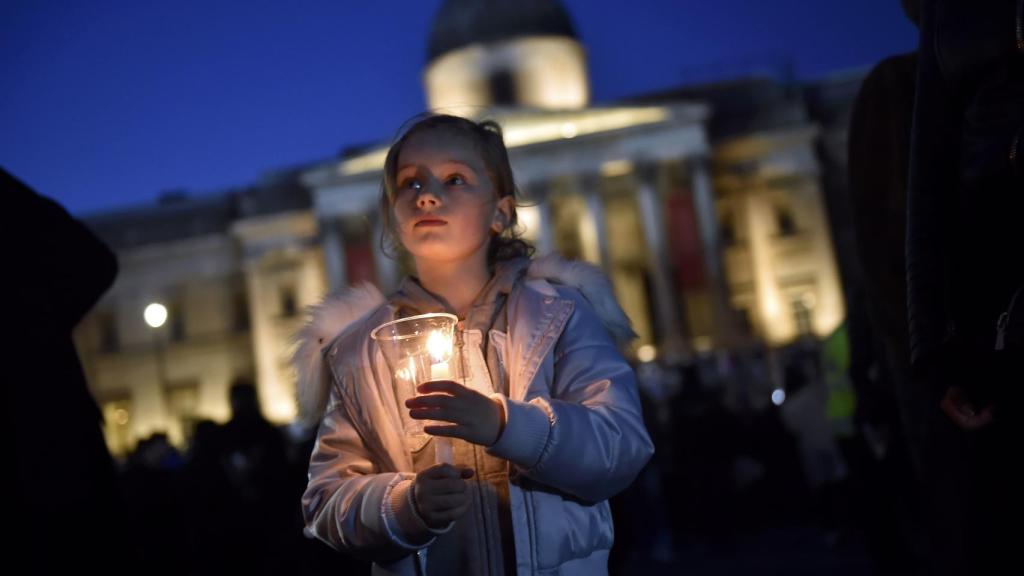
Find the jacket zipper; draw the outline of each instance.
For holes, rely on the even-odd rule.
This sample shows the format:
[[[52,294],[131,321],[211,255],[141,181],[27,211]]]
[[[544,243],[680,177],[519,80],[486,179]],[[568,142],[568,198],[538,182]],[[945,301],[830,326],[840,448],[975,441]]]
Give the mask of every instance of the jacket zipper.
[[[415,553],[417,560],[417,565],[420,576],[427,576],[427,548],[420,548]]]
[[[459,359],[459,378],[464,387],[466,384],[466,364],[464,352],[464,338],[463,340],[464,327],[463,322],[459,322],[455,327],[457,352]]]
[[[1017,299],[1024,290],[1023,284],[1015,293],[1007,310],[1001,314],[997,322],[997,332],[995,346],[995,351],[1002,351],[1005,347],[1005,335],[1010,316],[1015,306]]]

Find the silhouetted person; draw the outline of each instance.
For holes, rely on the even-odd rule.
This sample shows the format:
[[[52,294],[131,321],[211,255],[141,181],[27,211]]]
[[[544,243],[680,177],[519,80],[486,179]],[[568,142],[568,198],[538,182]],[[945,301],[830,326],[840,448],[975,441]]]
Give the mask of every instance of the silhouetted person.
[[[221,467],[221,426],[212,420],[200,420],[196,425],[186,457],[184,472],[185,511],[190,557],[196,573],[205,573],[215,566],[225,566],[223,537],[224,529],[220,520],[225,517],[230,491],[226,475]]]
[[[6,564],[33,573],[93,572],[106,573],[133,568],[127,543],[115,467],[103,437],[101,412],[91,396],[71,336],[71,331],[111,285],[118,271],[115,255],[85,227],[53,201],[40,195],[0,168],[0,232],[4,254],[3,323],[6,334],[3,372],[5,395],[5,453],[13,463],[11,490],[4,491],[13,511],[6,516],[10,541],[5,544]]]
[[[864,80],[853,107],[849,130],[848,151],[851,199],[860,267],[864,278],[866,312],[871,322],[871,339],[880,342],[881,348],[858,352],[868,356],[883,373],[878,389],[857,380],[859,402],[865,396],[872,403],[864,416],[880,426],[907,426],[917,462],[923,442],[921,425],[922,403],[909,382],[909,343],[907,330],[905,252],[907,183],[909,168],[910,141],[917,70],[917,51],[888,57],[874,67]],[[917,24],[916,1],[903,0],[908,16]],[[891,420],[887,407],[898,404],[900,409],[892,415],[903,420]],[[851,346],[871,345],[858,339],[851,338]]]
[[[848,311],[851,356],[850,377],[857,396],[855,423],[857,434],[849,444],[854,493],[860,497],[855,506],[878,569],[898,569],[919,562],[923,555],[920,490],[927,400],[921,383],[911,380],[908,330],[907,326],[905,253],[907,186],[918,55],[914,52],[888,57],[873,68],[862,83],[851,114],[848,144],[849,190],[863,290],[852,293]],[[919,26],[919,0],[901,0],[908,19]]]
[[[1005,342],[1010,348],[997,352],[997,321],[1024,285],[1024,260],[1021,224],[1024,213],[1024,47],[1024,15],[1017,0],[932,0],[923,4],[908,200],[907,259],[908,314],[912,375],[928,387],[930,412],[926,472],[931,500],[934,571],[944,573],[1020,573],[1022,561],[1018,551],[1021,493],[1016,459],[1020,449],[1024,345],[1019,326]]]
[[[139,442],[129,459],[122,476],[123,495],[127,504],[131,529],[136,533],[137,554],[141,564],[140,571],[155,575],[174,575],[187,573],[191,559],[186,553],[187,531],[185,509],[186,500],[182,480],[182,460],[176,449],[170,444],[165,433],[156,433]]]
[[[230,395],[233,418],[219,430],[220,440],[219,464],[225,478],[227,493],[222,510],[224,516],[219,520],[223,529],[223,551],[230,570],[251,573],[280,573],[289,569],[285,556],[293,509],[299,504],[289,498],[285,439],[279,430],[261,415],[255,385],[245,381],[238,381],[231,386]],[[211,573],[219,571],[221,567],[211,567]]]

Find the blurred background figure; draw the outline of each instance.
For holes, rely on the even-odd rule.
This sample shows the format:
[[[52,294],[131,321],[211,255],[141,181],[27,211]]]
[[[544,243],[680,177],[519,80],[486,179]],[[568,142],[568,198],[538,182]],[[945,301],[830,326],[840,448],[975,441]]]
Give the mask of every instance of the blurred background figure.
[[[0,217],[0,233],[7,269],[2,291],[6,332],[4,425],[5,453],[14,461],[11,490],[6,492],[15,510],[9,518],[8,566],[18,566],[32,573],[61,573],[70,570],[104,573],[128,571],[133,563],[125,551],[128,532],[114,464],[102,434],[102,416],[88,388],[70,332],[113,282],[119,268],[114,254],[92,233],[55,202],[38,194],[0,167],[0,197],[5,204]]]
[[[857,397],[855,420],[858,440],[850,445],[851,466],[861,479],[852,495],[871,551],[881,571],[920,569],[926,557],[920,483],[923,479],[924,421],[928,409],[923,387],[910,378],[909,336],[907,328],[905,246],[910,143],[918,59],[916,51],[890,56],[874,66],[863,81],[853,107],[848,140],[849,197],[861,283],[850,290],[848,320],[850,331],[850,375]],[[900,0],[905,14],[917,28],[920,24],[920,0]]]
[[[1005,529],[1018,524],[1022,511],[1021,490],[1014,467],[1021,431],[1024,349],[1019,312],[1013,313],[1013,303],[1024,287],[1020,226],[1024,208],[1024,171],[1020,159],[1024,127],[1024,8],[1016,0],[996,0],[981,3],[964,0],[934,0],[923,3],[910,163],[906,258],[909,330],[912,377],[925,389],[927,434],[924,460],[932,571],[938,574],[1020,572],[1021,559],[1016,548],[1019,530]]]
[[[289,571],[285,545],[289,540],[291,513],[298,503],[288,498],[286,441],[280,430],[265,419],[260,410],[256,389],[251,381],[237,379],[230,388],[231,419],[219,431],[218,461],[226,482],[224,500],[220,504],[219,518],[211,519],[222,527],[220,543],[226,565],[218,566],[216,561],[202,567],[213,573],[224,570],[260,574],[277,574]]]
[[[150,574],[171,575],[188,573],[191,559],[188,553],[187,539],[181,537],[186,533],[187,526],[185,485],[182,480],[183,470],[183,459],[175,447],[170,444],[165,433],[154,433],[138,443],[121,473],[121,484],[128,511],[128,525],[135,534],[136,554]]]

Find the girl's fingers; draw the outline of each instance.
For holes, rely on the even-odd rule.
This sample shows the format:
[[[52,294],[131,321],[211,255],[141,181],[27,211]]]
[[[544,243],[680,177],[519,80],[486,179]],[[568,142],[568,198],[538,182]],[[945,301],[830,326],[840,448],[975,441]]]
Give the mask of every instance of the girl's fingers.
[[[464,393],[467,389],[461,385],[453,381],[447,380],[438,380],[423,383],[418,386],[417,390],[420,394],[443,393],[455,396],[460,395],[460,393]]]
[[[463,439],[464,440],[468,440],[468,439],[463,426],[459,425],[447,426],[424,426],[424,432],[430,435]]]
[[[453,395],[435,393],[415,396],[406,400],[404,405],[408,408],[426,408],[463,407],[467,405],[467,394]]]
[[[466,468],[458,468],[450,464],[443,463],[434,465],[418,473],[417,478],[421,478],[425,480],[434,479],[443,479],[448,478],[458,480]]]
[[[405,404],[407,408],[429,408],[442,407],[452,402],[453,397],[445,394],[433,394],[431,395],[422,395],[413,397],[406,400]]]
[[[447,523],[458,519],[464,515],[469,506],[468,501],[466,503],[458,507],[443,511],[434,513],[432,514],[433,520],[439,523]]]
[[[417,501],[420,507],[422,512],[430,514],[442,512],[457,508],[463,505],[467,502],[468,498],[467,494],[425,494],[418,497]]]
[[[428,480],[451,479],[456,480],[468,478],[473,476],[474,470],[471,468],[461,466],[457,467],[451,464],[444,463],[440,464],[436,464],[416,474],[417,479]]]
[[[458,410],[447,408],[433,408],[431,409],[414,409],[409,412],[411,418],[419,420],[434,420],[459,424],[464,424],[463,418]]]
[[[461,470],[461,477],[448,477],[437,479],[424,479],[421,483],[418,493],[422,492],[432,494],[464,494],[468,485],[464,481],[466,469]]]

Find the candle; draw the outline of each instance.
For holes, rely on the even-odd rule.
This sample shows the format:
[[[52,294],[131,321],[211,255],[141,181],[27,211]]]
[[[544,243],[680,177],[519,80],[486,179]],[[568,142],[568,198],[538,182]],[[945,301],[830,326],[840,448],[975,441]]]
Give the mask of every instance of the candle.
[[[440,331],[434,331],[429,336],[427,342],[428,351],[431,358],[430,377],[431,381],[444,380],[451,380],[451,373],[449,362],[451,355],[452,342],[449,335]],[[435,464],[454,464],[454,451],[451,439],[444,437],[437,437],[433,439],[435,454]],[[436,424],[444,424],[442,421]]]
[[[435,437],[433,438],[435,453],[435,464],[454,464],[454,450],[450,438],[444,437]]]
[[[431,364],[430,371],[431,375],[430,379],[434,381],[439,380],[450,380],[451,376],[448,362],[439,362]]]
[[[451,338],[440,331],[433,331],[428,338],[426,343],[429,354],[431,358],[430,377],[431,380],[451,380],[451,373],[448,361],[451,355]]]

